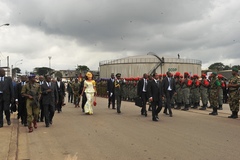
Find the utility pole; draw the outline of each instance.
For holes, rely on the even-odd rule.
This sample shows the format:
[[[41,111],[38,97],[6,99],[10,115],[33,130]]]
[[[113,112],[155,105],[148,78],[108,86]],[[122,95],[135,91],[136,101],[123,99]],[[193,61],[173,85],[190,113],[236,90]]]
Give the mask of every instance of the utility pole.
[[[51,58],[53,57],[49,56],[48,59],[49,57],[49,68],[51,68]]]

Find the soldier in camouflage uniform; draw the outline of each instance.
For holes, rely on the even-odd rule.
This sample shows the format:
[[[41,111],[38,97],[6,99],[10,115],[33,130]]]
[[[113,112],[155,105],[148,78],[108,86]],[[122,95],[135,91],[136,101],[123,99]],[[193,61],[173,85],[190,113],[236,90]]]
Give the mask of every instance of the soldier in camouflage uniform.
[[[176,94],[174,95],[176,100],[177,107],[174,109],[181,109],[182,97],[181,81],[180,74],[179,72],[176,72],[175,77],[175,82],[176,90]]]
[[[192,108],[195,109],[197,108],[200,101],[200,93],[199,89],[200,83],[198,79],[199,79],[198,75],[194,75],[193,78],[193,83],[191,88],[192,90],[192,104],[193,104]]]
[[[184,80],[182,82],[182,92],[183,96],[184,108],[182,110],[186,111],[189,110],[190,104],[189,98],[190,96],[190,87],[191,87],[189,83],[190,80],[189,77],[190,76],[188,72],[185,72],[184,75]]]
[[[238,75],[238,70],[237,68],[233,68],[232,71],[232,76],[229,80],[229,84],[227,86],[229,90],[229,103],[230,109],[232,112],[232,114],[227,118],[238,118],[239,106],[239,93],[240,81],[240,77]]]
[[[219,105],[218,110],[222,110],[223,108],[222,109],[223,101],[223,89],[225,86],[224,79],[223,81],[223,76],[220,74],[218,74],[218,78],[220,82],[221,86],[219,90],[219,95],[218,99],[219,97],[218,102],[219,100]]]
[[[218,103],[219,90],[221,86],[219,85],[221,85],[220,82],[217,77],[217,73],[215,72],[212,73],[212,78],[210,84],[210,97],[213,109],[214,110],[210,113],[208,114],[211,115],[218,115],[217,109]]]
[[[208,92],[209,82],[206,78],[206,74],[202,74],[201,78],[202,78],[200,86],[200,92],[202,103],[203,106],[199,109],[201,110],[206,110],[208,102]]]
[[[29,132],[33,132],[32,122],[34,125],[35,130],[37,128],[37,124],[38,116],[40,111],[39,98],[40,100],[41,91],[40,86],[39,84],[35,82],[35,74],[34,76],[33,74],[28,77],[29,79],[29,80],[28,84],[24,85],[22,89],[21,93],[25,98],[26,96],[26,103],[27,113],[27,117]]]

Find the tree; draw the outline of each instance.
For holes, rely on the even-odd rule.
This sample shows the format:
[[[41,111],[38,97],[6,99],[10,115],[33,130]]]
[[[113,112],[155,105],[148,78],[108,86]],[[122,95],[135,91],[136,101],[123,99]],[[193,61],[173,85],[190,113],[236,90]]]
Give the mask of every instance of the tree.
[[[21,73],[21,69],[17,67],[16,67],[12,69],[12,75],[13,77],[17,77],[17,73]]]
[[[78,65],[76,71],[80,72],[78,73],[86,72],[90,70],[86,65]]]
[[[226,67],[225,66],[223,63],[219,62],[212,64],[209,66],[209,69],[214,70],[218,70],[216,71],[222,70]]]
[[[54,70],[50,68],[46,67],[38,67],[34,68],[34,73],[38,74],[39,75],[52,75],[54,72]]]
[[[55,77],[59,77],[62,78],[63,76],[61,72],[57,71],[56,73],[55,71]]]
[[[231,67],[227,65],[226,65],[223,70],[231,70]]]
[[[21,69],[17,67],[12,69],[12,73],[21,73]]]
[[[76,77],[78,77],[78,75],[83,75],[90,70],[86,65],[78,65],[76,69],[77,75],[76,73]]]
[[[235,65],[231,68],[238,68],[236,69],[240,70],[240,65]]]

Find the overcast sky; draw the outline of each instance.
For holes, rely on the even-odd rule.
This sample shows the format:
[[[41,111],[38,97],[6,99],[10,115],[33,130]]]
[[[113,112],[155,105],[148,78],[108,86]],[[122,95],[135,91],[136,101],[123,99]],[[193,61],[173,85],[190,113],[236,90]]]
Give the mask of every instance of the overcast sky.
[[[6,66],[6,57],[10,56],[10,65],[21,68],[22,72],[28,71],[32,71],[34,67],[49,67],[49,56],[51,56],[51,68],[58,70],[61,69],[74,69],[77,65],[87,65],[90,69],[94,70],[98,69],[99,61],[114,59],[137,55],[145,55],[150,51],[155,53],[160,56],[165,55],[176,58],[179,52],[181,58],[197,59],[203,62],[202,68],[206,68],[211,64],[217,62],[221,62],[227,65],[240,65],[240,0],[132,0],[122,0],[120,1],[110,0],[6,0],[0,0],[0,24],[10,23],[10,26],[4,26],[0,27],[0,52],[1,66]]]

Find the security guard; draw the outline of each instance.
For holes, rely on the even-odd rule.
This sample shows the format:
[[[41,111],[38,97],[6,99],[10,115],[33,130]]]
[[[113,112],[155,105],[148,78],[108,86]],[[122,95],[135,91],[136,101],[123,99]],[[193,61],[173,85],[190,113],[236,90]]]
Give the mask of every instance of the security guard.
[[[28,84],[24,85],[22,89],[21,93],[25,98],[26,96],[26,103],[27,113],[27,117],[29,132],[33,132],[33,131],[32,122],[33,124],[35,129],[37,128],[37,124],[38,116],[40,111],[39,101],[41,93],[40,85],[35,81],[35,76],[36,75],[32,74],[28,77],[29,80]]]
[[[240,77],[238,75],[238,70],[237,68],[233,68],[232,71],[232,76],[229,80],[229,84],[227,86],[229,90],[229,103],[230,109],[232,112],[232,114],[227,118],[231,118],[235,119],[238,118],[239,104],[239,93],[240,81]]]

